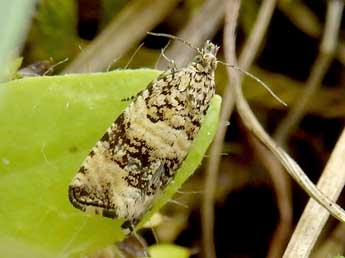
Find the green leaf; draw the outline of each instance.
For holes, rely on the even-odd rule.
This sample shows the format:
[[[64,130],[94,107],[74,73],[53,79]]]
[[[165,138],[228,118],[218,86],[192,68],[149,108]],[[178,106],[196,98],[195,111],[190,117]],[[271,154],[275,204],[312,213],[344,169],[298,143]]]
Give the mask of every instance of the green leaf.
[[[16,51],[20,48],[25,35],[26,30],[29,23],[34,5],[36,1],[34,0],[12,0],[10,1],[0,1],[0,33],[1,37],[0,44],[0,58],[1,62],[0,71],[0,81],[6,80],[6,71],[9,60],[16,55]]]
[[[11,60],[5,70],[5,78],[9,78],[7,79],[12,80],[16,78],[17,78],[17,72],[21,66],[22,64],[23,59],[22,57],[18,57],[13,60]]]
[[[187,248],[171,244],[158,244],[149,247],[149,252],[151,257],[154,258],[187,258],[190,256],[190,252]]]
[[[89,253],[122,239],[124,235],[120,228],[122,221],[89,215],[74,208],[69,202],[67,193],[68,185],[91,148],[103,134],[112,121],[120,114],[128,103],[120,100],[134,95],[144,88],[160,71],[143,69],[141,70],[128,70],[105,73],[46,77],[27,78],[2,84],[0,88],[0,206],[0,252],[2,257],[11,258],[24,257],[28,258],[75,257]],[[157,211],[174,193],[184,181],[198,166],[216,130],[220,105],[220,97],[215,97],[207,115],[206,119],[187,159],[173,182],[152,209]],[[150,214],[144,217],[146,221]]]

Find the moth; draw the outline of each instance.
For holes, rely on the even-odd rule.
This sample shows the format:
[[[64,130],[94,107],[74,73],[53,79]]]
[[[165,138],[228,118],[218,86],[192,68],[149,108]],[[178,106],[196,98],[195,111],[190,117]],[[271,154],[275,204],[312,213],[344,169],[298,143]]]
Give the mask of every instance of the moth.
[[[94,146],[84,161],[69,187],[69,198],[73,206],[84,211],[112,218],[121,218],[125,220],[123,227],[132,230],[142,217],[151,207],[154,201],[174,177],[176,172],[186,157],[192,143],[200,128],[215,92],[215,83],[214,76],[217,63],[216,54],[220,48],[208,40],[201,49],[196,48],[197,53],[193,60],[187,67],[179,69],[174,67],[164,72],[150,83],[145,90],[141,91],[117,119],[111,125],[100,140]]]

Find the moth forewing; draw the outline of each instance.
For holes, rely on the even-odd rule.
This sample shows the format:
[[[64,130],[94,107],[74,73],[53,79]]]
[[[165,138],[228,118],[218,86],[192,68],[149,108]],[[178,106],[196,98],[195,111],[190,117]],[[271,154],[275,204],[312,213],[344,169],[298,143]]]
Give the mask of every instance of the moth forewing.
[[[163,73],[156,79],[151,82],[146,89],[139,93],[118,118],[112,124],[102,138],[98,141],[84,161],[69,187],[69,199],[74,206],[84,211],[100,214],[106,217],[125,219],[124,227],[132,228],[151,207],[156,198],[174,177],[177,170],[186,157],[193,140],[198,132],[215,91],[214,75],[216,67],[216,55],[219,48],[208,40],[202,49],[198,49],[198,53],[189,66],[181,69],[172,68]]]

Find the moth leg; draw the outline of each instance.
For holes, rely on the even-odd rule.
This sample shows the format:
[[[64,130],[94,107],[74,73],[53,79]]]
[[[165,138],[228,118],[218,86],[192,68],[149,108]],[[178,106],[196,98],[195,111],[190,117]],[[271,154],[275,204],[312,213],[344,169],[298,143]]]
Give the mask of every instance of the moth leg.
[[[162,48],[161,54],[164,59],[169,63],[169,66],[167,67],[177,69],[176,62],[175,64],[174,60],[168,58],[165,54],[163,50]]]
[[[172,68],[176,70],[177,70],[177,67],[175,62],[173,62],[175,61],[171,59],[165,55],[165,52],[168,47],[170,44],[170,39],[166,46],[162,49],[161,50],[161,56],[169,63],[168,68]]]
[[[118,243],[117,242],[117,246],[121,252],[122,255],[119,257],[150,257],[150,256],[147,249],[147,244],[144,238],[136,233],[133,233],[129,235],[124,240]]]
[[[163,179],[164,173],[165,172],[164,165],[165,164],[161,163],[152,176],[152,177],[148,185],[147,184],[146,192],[152,192],[159,191],[162,184],[164,183],[162,179]]]
[[[133,100],[135,97],[136,96],[132,96],[128,97],[121,99],[121,102],[125,102]]]
[[[134,232],[135,226],[139,221],[140,220],[126,220],[121,226],[121,228],[125,229],[123,230],[128,230],[129,232],[130,233]]]
[[[152,176],[144,189],[142,189],[142,195],[151,195],[160,190],[164,180],[163,179],[165,170],[164,169],[164,164],[160,160],[158,164],[156,164],[157,167],[152,175]],[[145,214],[142,214],[140,217],[128,219],[121,226],[122,228],[129,231],[130,232],[134,232],[135,226],[139,223],[141,219]]]

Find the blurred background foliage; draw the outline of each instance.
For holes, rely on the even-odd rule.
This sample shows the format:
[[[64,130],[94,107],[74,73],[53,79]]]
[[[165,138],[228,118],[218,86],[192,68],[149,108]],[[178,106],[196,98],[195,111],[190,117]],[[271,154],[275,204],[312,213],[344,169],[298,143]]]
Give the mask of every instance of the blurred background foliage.
[[[200,47],[206,37],[222,47],[218,59],[223,60],[222,46],[224,7],[224,1],[216,0],[155,1],[131,0],[42,0],[37,2],[32,20],[22,52],[23,66],[47,60],[53,64],[68,58],[67,62],[55,67],[53,73],[93,72],[124,68],[130,59],[129,68],[147,67],[165,69],[160,56],[161,50],[168,43],[168,39],[146,35],[147,31],[161,32],[184,36],[185,31],[191,32],[191,42]],[[249,135],[235,113],[231,119],[224,142],[224,155],[221,160],[216,196],[215,219],[215,244],[218,257],[246,257],[257,258],[266,257],[278,219],[278,210],[270,176],[260,162],[251,144]],[[268,84],[276,94],[290,106],[294,106],[304,91],[306,83],[319,52],[320,43],[325,23],[327,1],[279,0],[255,62],[249,70]],[[344,125],[345,109],[345,68],[344,19],[341,26],[336,50],[319,88],[308,103],[299,126],[288,137],[285,144],[290,153],[313,181],[317,180]],[[175,199],[189,208],[171,203],[164,210],[165,221],[155,229],[160,242],[172,242],[189,248],[196,257],[202,257],[200,209],[204,180],[204,165],[186,184],[183,191],[195,193],[178,194]],[[287,112],[287,108],[278,103],[255,81],[246,78],[243,85],[245,95],[255,113],[268,132],[273,133]],[[262,1],[256,0],[243,0],[241,7],[237,35],[237,48],[239,54],[245,40],[249,35]],[[292,193],[293,213],[292,231],[309,197],[293,181],[290,188]],[[339,226],[336,221],[330,220],[314,253],[332,238]],[[217,71],[217,90],[219,94],[223,93],[228,81],[225,68],[221,65]],[[176,53],[167,49],[167,55],[180,65],[181,56],[189,55],[185,46],[180,45]],[[341,234],[338,254],[345,252],[344,227]],[[156,242],[149,230],[142,233],[149,244]],[[131,59],[140,42],[145,43]],[[343,207],[345,203],[344,195],[339,202]],[[176,46],[171,42],[171,48]]]

